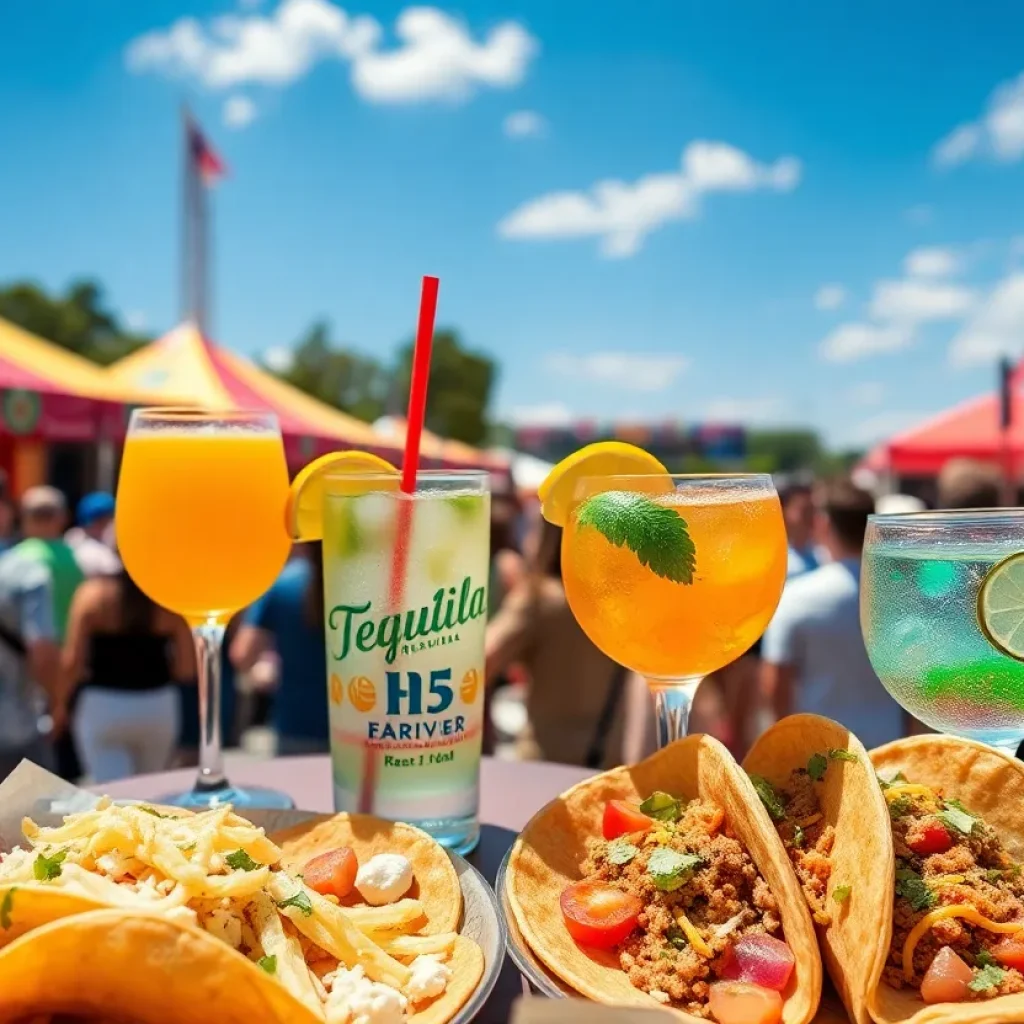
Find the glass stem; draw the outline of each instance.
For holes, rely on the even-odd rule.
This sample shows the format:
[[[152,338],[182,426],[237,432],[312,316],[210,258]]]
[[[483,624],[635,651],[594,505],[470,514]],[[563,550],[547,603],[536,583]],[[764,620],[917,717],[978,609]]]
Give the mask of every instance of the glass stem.
[[[223,767],[221,740],[221,654],[225,630],[223,625],[211,622],[193,628],[197,662],[200,723],[199,770],[195,785],[196,791],[205,792],[222,789],[227,785]]]
[[[657,727],[658,749],[663,748],[670,743],[687,735],[689,717],[694,696],[703,677],[690,677],[677,680],[661,680],[649,679],[648,684],[655,698]]]

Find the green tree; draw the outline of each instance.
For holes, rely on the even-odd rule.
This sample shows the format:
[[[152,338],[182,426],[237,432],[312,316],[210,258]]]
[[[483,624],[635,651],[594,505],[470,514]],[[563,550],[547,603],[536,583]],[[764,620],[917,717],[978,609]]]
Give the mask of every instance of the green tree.
[[[93,280],[81,280],[72,283],[62,295],[52,296],[34,282],[14,282],[0,288],[0,317],[9,321],[36,335],[100,364],[107,365],[135,350],[150,340],[147,336],[126,329],[116,314],[107,307],[102,287]]]
[[[775,473],[814,469],[822,458],[824,451],[818,434],[811,429],[751,430],[747,437],[747,463],[752,467],[756,467],[758,471]]]
[[[321,320],[314,323],[294,348],[292,366],[279,376],[312,396],[368,422],[374,421],[385,413],[391,386],[391,377],[386,368],[374,359],[337,346],[332,341],[330,323]]]
[[[484,354],[467,349],[454,329],[443,329],[434,334],[426,422],[427,428],[442,436],[475,445],[483,444],[489,435],[488,410],[493,387],[497,378],[496,362]],[[408,392],[411,370],[413,345],[410,341],[404,348],[399,359],[395,395],[403,399]]]

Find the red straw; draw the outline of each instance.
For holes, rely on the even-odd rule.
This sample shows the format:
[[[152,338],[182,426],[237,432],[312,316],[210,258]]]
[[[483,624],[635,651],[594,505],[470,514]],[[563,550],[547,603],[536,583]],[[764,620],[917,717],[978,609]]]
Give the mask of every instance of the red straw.
[[[406,438],[402,470],[401,491],[410,495],[415,493],[425,415],[439,283],[436,277],[424,276],[422,281],[421,300],[413,357],[406,427]],[[397,612],[401,604],[405,582],[413,508],[411,501],[400,501],[399,506],[395,548],[389,591],[390,607]],[[363,781],[359,798],[359,812],[373,813],[373,791],[375,783],[377,764],[374,748],[367,745],[364,758]]]

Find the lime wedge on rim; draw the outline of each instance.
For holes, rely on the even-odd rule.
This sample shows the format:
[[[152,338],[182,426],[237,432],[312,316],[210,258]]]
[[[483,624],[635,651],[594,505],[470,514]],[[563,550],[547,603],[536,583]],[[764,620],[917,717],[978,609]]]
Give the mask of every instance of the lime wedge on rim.
[[[997,650],[1019,661],[1024,661],[1024,552],[1018,552],[1000,561],[990,569],[979,590],[977,601],[977,620],[982,633]]]

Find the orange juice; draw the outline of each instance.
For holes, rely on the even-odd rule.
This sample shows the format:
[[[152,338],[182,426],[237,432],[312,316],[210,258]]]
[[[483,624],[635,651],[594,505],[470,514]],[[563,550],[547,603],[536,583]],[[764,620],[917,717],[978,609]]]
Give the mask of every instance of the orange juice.
[[[568,601],[575,617],[590,639],[610,658],[652,680],[694,679],[719,669],[749,649],[765,629],[776,608],[786,576],[787,546],[779,499],[773,494],[739,488],[726,491],[694,489],[650,496],[657,504],[670,506],[683,518],[696,551],[692,583],[677,582],[654,573],[629,548],[614,545],[594,528],[577,524],[581,505],[574,509],[563,534],[562,571]]]
[[[119,552],[129,573],[143,591],[156,602],[184,616],[192,626],[213,622],[225,623],[231,615],[256,600],[275,581],[291,550],[284,519],[289,479],[281,439],[276,434],[212,429],[208,431],[176,430],[130,433],[125,445],[117,498],[116,527]]]

